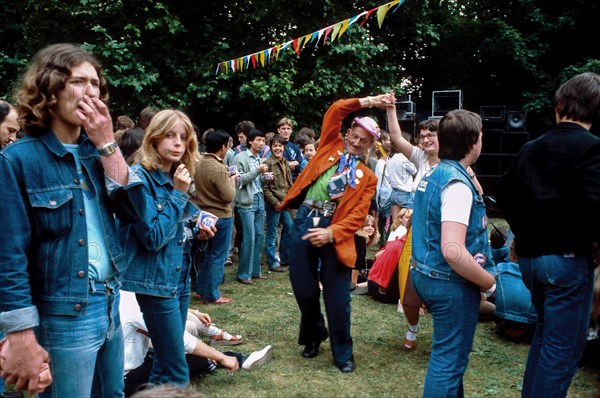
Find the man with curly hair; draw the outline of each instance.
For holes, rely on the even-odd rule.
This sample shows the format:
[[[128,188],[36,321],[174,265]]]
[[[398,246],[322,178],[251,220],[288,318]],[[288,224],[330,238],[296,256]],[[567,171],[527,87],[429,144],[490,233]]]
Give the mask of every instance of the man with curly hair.
[[[27,136],[4,149],[0,156],[0,188],[4,196],[0,206],[0,224],[4,227],[0,239],[0,272],[3,276],[0,286],[0,329],[8,335],[2,347],[1,374],[9,385],[15,384],[17,389],[40,393],[39,397],[123,396],[123,339],[118,312],[119,298],[119,273],[123,268],[123,254],[117,239],[115,216],[124,222],[138,222],[143,208],[139,179],[129,169],[114,139],[112,120],[105,102],[108,96],[107,85],[100,65],[93,55],[72,44],[53,44],[39,51],[28,66],[16,94],[18,114]]]

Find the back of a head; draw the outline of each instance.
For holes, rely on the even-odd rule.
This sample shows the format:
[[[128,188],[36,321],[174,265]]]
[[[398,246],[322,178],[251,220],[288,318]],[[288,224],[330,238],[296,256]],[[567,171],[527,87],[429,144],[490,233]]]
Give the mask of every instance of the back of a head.
[[[235,133],[236,135],[241,132],[245,134],[247,136],[250,131],[251,130],[255,128],[254,122],[247,120],[238,123],[235,127]]]
[[[130,165],[133,163],[133,157],[136,151],[141,147],[144,137],[144,130],[138,127],[133,127],[125,130],[118,140],[118,144],[121,149],[123,156]]]
[[[52,117],[51,108],[57,104],[57,94],[65,88],[66,81],[71,75],[71,70],[82,63],[87,62],[95,68],[99,79],[98,98],[105,102],[108,98],[108,88],[100,64],[92,54],[75,45],[67,43],[60,43],[50,45],[42,49],[35,54],[21,79],[20,84],[16,91],[17,107],[20,122],[28,135],[39,135],[49,127]]]
[[[218,129],[216,130],[207,131],[204,137],[206,149],[206,152],[213,154],[219,152],[223,147],[223,146],[227,147],[230,138],[231,138],[229,134],[223,130]]]
[[[152,107],[149,106],[142,109],[139,114],[137,127],[144,129],[142,130],[146,130],[152,119],[158,112],[158,110]]]
[[[586,123],[600,122],[600,75],[592,72],[587,72],[575,76],[563,84],[555,93],[555,109],[561,118],[567,118],[576,121]]]
[[[482,128],[482,121],[480,116],[473,112],[463,109],[459,109],[448,112],[440,121],[437,135],[439,143],[439,153],[438,155],[440,159],[459,160],[463,159],[470,151],[472,147],[478,141]]]
[[[506,242],[506,238],[507,234],[504,228],[502,227],[496,227],[491,230],[490,235],[490,243],[492,248],[494,249],[498,249],[504,246]]]
[[[314,130],[310,128],[306,127],[303,127],[298,130],[297,135],[298,137],[305,136],[306,136],[314,140],[316,138],[316,134]]]
[[[127,116],[123,115],[117,117],[116,126],[116,130],[124,130],[130,128],[134,128],[135,124],[132,119]]]

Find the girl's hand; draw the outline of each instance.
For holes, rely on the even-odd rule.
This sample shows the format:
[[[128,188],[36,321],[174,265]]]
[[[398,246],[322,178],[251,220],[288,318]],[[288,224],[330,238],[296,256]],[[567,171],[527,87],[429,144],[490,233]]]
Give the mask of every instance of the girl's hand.
[[[180,191],[187,193],[191,185],[192,179],[188,170],[186,169],[184,164],[182,164],[177,167],[173,177],[174,188]]]
[[[209,314],[200,312],[201,311],[195,311],[194,315],[205,325],[208,326],[210,326],[212,322],[210,317]]]

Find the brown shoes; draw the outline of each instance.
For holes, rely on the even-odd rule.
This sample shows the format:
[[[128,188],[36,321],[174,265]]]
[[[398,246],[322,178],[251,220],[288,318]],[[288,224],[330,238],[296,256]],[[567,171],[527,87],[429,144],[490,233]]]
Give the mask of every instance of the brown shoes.
[[[238,277],[237,281],[240,283],[247,285],[252,285],[253,283],[253,281],[251,280],[247,280],[239,279]]]

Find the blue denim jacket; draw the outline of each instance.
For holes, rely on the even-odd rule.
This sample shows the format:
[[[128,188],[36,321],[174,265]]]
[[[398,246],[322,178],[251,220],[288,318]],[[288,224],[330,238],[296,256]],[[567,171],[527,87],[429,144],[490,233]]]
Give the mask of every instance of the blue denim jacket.
[[[126,253],[127,268],[122,279],[122,289],[130,291],[160,297],[175,297],[177,292],[177,286],[182,268],[184,233],[183,222],[195,216],[199,211],[189,200],[189,195],[174,188],[171,178],[161,171],[148,171],[138,164],[131,168],[141,179],[143,183],[143,190],[146,203],[142,220],[137,223],[128,225],[119,224],[119,236]]]
[[[83,193],[74,158],[65,148],[51,130],[38,137],[25,137],[6,147],[0,154],[0,190],[2,197],[0,204],[0,223],[2,230],[0,237],[0,302],[1,319],[0,328],[7,332],[22,330],[38,325],[38,312],[62,315],[79,315],[85,313],[88,298],[88,256],[87,231]],[[143,209],[140,183],[131,183],[126,187],[119,186],[109,194],[106,187],[104,172],[98,152],[86,135],[82,132],[78,152],[84,172],[91,183],[89,190],[92,195],[97,195],[101,218],[111,262],[117,271],[122,271],[123,253],[118,243],[114,214],[128,222],[137,221]]]
[[[465,169],[457,161],[443,160],[438,164],[429,170],[419,184],[415,194],[413,220],[412,224],[413,232],[413,238],[412,259],[415,270],[433,278],[466,282],[466,280],[454,272],[443,256],[440,246],[441,238],[441,207],[442,191],[450,183],[458,180],[463,182],[469,187],[473,194],[473,201],[466,236],[466,248],[472,255],[480,258],[486,270],[495,276],[495,269],[488,236],[486,209],[482,198]]]

